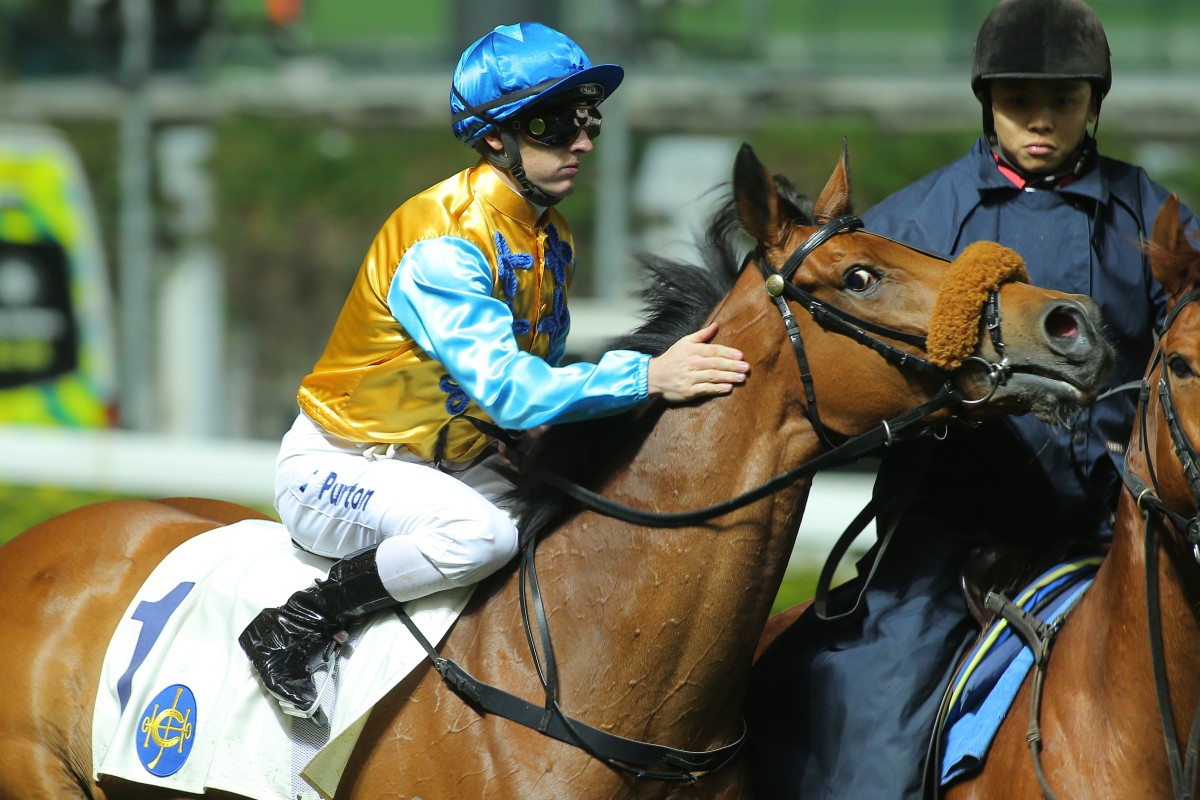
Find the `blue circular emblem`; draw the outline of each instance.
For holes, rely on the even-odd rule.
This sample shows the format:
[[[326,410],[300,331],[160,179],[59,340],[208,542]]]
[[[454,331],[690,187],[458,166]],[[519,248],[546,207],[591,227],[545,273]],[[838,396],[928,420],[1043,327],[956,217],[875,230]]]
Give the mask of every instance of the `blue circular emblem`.
[[[150,773],[157,776],[168,776],[178,771],[187,760],[193,745],[196,720],[196,702],[192,691],[185,686],[177,684],[163,689],[144,710],[136,740],[139,760]]]

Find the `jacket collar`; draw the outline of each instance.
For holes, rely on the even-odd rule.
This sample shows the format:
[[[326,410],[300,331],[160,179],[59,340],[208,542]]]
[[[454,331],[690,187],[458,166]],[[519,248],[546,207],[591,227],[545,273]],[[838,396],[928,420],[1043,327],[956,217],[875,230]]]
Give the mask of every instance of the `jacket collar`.
[[[477,196],[501,214],[527,227],[536,228],[544,210],[531,203],[505,182],[497,170],[485,160],[481,159],[472,172],[471,183]]]
[[[975,189],[980,196],[996,191],[1004,191],[1015,192],[1020,191],[1000,170],[985,137],[979,137],[970,151],[970,157],[974,166]],[[1099,156],[1094,151],[1086,168],[1075,180],[1054,190],[1061,194],[1087,198],[1102,205],[1107,202],[1109,195],[1109,186],[1101,169]]]

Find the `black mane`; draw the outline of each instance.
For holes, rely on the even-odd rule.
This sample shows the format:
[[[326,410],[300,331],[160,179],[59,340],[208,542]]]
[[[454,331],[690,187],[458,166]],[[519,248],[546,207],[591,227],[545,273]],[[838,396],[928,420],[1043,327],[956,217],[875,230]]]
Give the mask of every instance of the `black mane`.
[[[639,294],[645,323],[633,331],[609,342],[604,350],[626,349],[659,356],[680,338],[701,328],[712,311],[733,287],[745,255],[754,244],[740,224],[734,199],[730,197],[713,215],[697,244],[699,265],[643,253],[637,259],[647,282]],[[552,426],[534,445],[528,457],[538,468],[590,487],[596,486],[611,470],[631,457],[660,413],[663,404],[655,402],[618,415]],[[577,503],[524,470],[513,496],[522,541],[545,535],[578,508]],[[811,224],[811,206],[805,198],[795,195],[786,179],[776,176],[780,195],[796,223]]]

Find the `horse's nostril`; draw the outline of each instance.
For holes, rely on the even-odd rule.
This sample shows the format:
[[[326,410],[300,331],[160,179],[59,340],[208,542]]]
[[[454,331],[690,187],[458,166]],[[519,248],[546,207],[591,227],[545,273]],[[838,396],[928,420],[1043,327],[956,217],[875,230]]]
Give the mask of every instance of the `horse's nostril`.
[[[1046,320],[1046,331],[1053,337],[1069,339],[1077,339],[1080,333],[1078,322],[1074,315],[1062,310],[1056,310],[1049,314]]]

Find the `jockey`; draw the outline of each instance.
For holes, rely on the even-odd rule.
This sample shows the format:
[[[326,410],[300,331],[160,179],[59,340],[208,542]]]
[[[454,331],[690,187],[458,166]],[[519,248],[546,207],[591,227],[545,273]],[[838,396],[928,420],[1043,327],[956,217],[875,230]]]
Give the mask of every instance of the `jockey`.
[[[775,798],[898,800],[923,796],[921,772],[944,685],[962,647],[978,634],[959,589],[960,573],[973,550],[1000,542],[1022,545],[1032,558],[1051,557],[1077,540],[1101,543],[1110,535],[1125,447],[1131,432],[1137,393],[1123,392],[1079,414],[1070,426],[1047,424],[1031,417],[1007,417],[952,431],[946,441],[892,445],[884,455],[874,489],[880,531],[895,524],[893,538],[865,595],[865,613],[842,626],[820,622],[810,610],[774,642],[754,668],[751,724],[757,795]],[[982,107],[983,133],[966,155],[892,195],[862,215],[866,229],[953,256],[978,240],[995,240],[1023,256],[1033,285],[1092,296],[1101,306],[1105,329],[1118,355],[1110,387],[1140,379],[1153,348],[1155,328],[1163,318],[1165,298],[1137,244],[1146,239],[1167,192],[1138,167],[1099,155],[1095,137],[1101,105],[1112,84],[1108,39],[1095,12],[1081,0],[1002,0],[983,21],[975,45],[970,85]],[[831,612],[847,609],[865,584],[861,574],[831,595]],[[1191,210],[1180,209],[1184,224],[1198,224]]]
[[[479,163],[410,198],[382,225],[366,256],[323,354],[297,392],[301,412],[282,442],[276,477],[276,509],[299,548],[337,560],[324,580],[293,595],[282,607],[262,611],[238,638],[267,689],[291,715],[312,716],[320,698],[311,671],[333,658],[335,634],[365,614],[449,588],[473,585],[508,562],[517,552],[518,533],[501,503],[514,484],[494,440],[468,417],[517,431],[630,409],[655,396],[674,403],[730,392],[749,372],[740,351],[711,343],[715,324],[682,338],[659,356],[622,350],[604,353],[596,363],[563,364],[570,320],[566,305],[576,255],[570,228],[555,206],[574,190],[578,170],[601,131],[600,103],[614,93],[624,77],[619,65],[592,65],[580,46],[563,34],[536,22],[499,26],[466,49],[454,70],[449,100],[454,136],[480,153]]]

